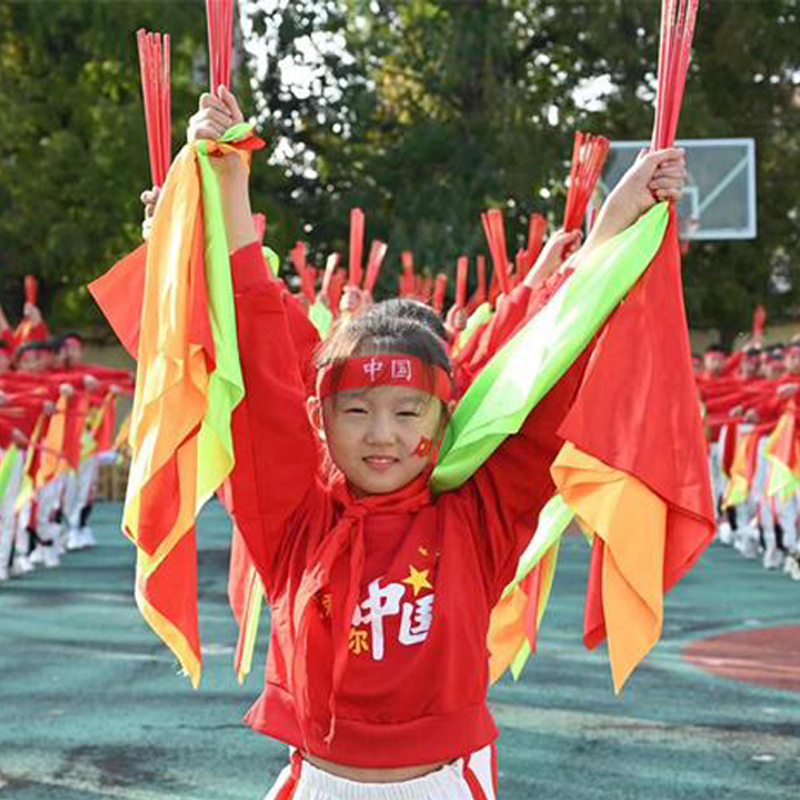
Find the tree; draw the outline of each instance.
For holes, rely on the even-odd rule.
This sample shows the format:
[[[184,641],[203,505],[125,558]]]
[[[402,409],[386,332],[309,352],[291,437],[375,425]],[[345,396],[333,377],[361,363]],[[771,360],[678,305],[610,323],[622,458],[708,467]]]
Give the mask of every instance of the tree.
[[[193,66],[204,40],[204,14],[202,2],[82,2],[65,3],[0,3],[0,209],[0,297],[9,316],[17,316],[21,307],[22,275],[32,272],[42,280],[42,300],[51,322],[58,326],[81,324],[99,317],[84,284],[140,242],[141,210],[138,196],[148,181],[147,154],[135,38],[139,26],[171,32],[173,48],[173,120],[184,121],[196,103],[198,88],[193,79]],[[176,145],[182,135],[183,125],[176,124],[174,134]]]
[[[531,210],[547,210],[554,223],[560,217],[571,135],[577,127],[619,139],[647,138],[651,127],[657,56],[659,3],[615,0],[564,3],[529,0],[382,0],[378,2],[299,0],[264,10],[253,5],[247,10],[255,36],[267,37],[271,56],[256,85],[260,121],[278,135],[287,180],[275,186],[284,214],[272,234],[284,247],[309,224],[312,241],[320,251],[345,248],[348,208],[361,204],[371,216],[370,231],[391,241],[390,262],[402,248],[413,247],[420,261],[436,269],[453,264],[457,255],[484,249],[477,216],[488,205],[506,205],[510,230],[519,238],[524,216]],[[759,237],[756,241],[693,245],[684,270],[690,322],[701,327],[718,326],[727,340],[748,324],[754,303],[763,302],[778,319],[794,313],[799,289],[797,203],[792,188],[800,177],[800,107],[797,101],[800,61],[794,41],[799,18],[795,0],[703,3],[680,135],[686,137],[754,136],[759,154]],[[310,63],[315,80],[298,88],[285,79],[287,63]],[[306,43],[313,35],[337,44],[315,60]],[[606,89],[601,97],[585,103],[581,93],[599,84]]]

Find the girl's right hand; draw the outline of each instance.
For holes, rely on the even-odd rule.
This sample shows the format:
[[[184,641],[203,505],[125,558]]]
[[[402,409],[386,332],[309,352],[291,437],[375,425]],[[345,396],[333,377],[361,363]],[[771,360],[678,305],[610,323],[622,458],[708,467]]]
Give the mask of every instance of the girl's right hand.
[[[152,223],[161,190],[160,187],[155,186],[150,190],[146,190],[140,195],[140,199],[144,207],[144,219],[142,223],[142,237],[146,242],[149,238],[152,227]]]
[[[219,86],[217,94],[205,93],[200,96],[198,112],[191,117],[187,129],[187,141],[191,143],[204,139],[219,139],[232,125],[242,122],[244,118],[234,95],[224,86]]]

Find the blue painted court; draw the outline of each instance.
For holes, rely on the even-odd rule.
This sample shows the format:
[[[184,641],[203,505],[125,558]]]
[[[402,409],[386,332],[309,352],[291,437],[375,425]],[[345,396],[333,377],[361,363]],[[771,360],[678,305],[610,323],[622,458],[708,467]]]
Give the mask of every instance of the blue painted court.
[[[800,794],[800,646],[791,633],[800,621],[800,585],[715,544],[690,576],[668,598],[664,640],[634,676],[621,698],[614,697],[605,653],[586,653],[580,639],[588,550],[578,537],[566,541],[538,655],[517,684],[505,679],[491,694],[500,728],[500,798],[512,800],[798,800]],[[100,545],[95,549],[66,555],[57,570],[42,570],[0,586],[0,800],[260,800],[285,761],[286,748],[244,728],[239,720],[258,692],[263,669],[263,653],[247,686],[238,687],[231,667],[236,633],[226,598],[228,521],[216,504],[205,510],[199,527],[201,614],[205,659],[203,686],[196,693],[180,675],[170,654],[144,624],[134,604],[132,588],[133,550],[119,531],[120,505],[104,504],[97,507],[92,525]],[[720,677],[686,660],[682,651],[694,643],[742,631],[758,632],[758,647],[708,651],[704,663],[742,671],[760,682]],[[777,676],[786,688],[769,688]]]

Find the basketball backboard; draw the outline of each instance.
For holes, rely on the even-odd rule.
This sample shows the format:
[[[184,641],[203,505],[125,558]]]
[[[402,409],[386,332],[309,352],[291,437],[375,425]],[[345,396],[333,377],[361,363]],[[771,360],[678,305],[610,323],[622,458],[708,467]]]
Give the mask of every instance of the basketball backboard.
[[[685,148],[688,176],[685,191],[677,206],[683,237],[690,240],[717,240],[754,239],[757,234],[755,140],[743,138],[725,139],[689,139],[677,141],[676,146]],[[604,172],[601,178],[595,203],[599,204],[615,186],[643,148],[649,147],[649,141],[617,141],[612,143]]]

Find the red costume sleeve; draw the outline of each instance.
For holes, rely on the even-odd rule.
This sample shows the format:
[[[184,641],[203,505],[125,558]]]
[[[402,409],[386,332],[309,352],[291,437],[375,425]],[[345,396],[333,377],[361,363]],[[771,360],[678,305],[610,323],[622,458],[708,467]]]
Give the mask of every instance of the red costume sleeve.
[[[287,521],[314,486],[319,462],[317,446],[306,411],[307,394],[294,337],[300,324],[295,315],[299,312],[287,296],[282,284],[272,279],[264,263],[260,246],[253,244],[239,250],[231,258],[236,306],[239,347],[246,395],[234,413],[232,423],[236,463],[229,482],[231,512],[267,587],[276,556],[281,547]]]

